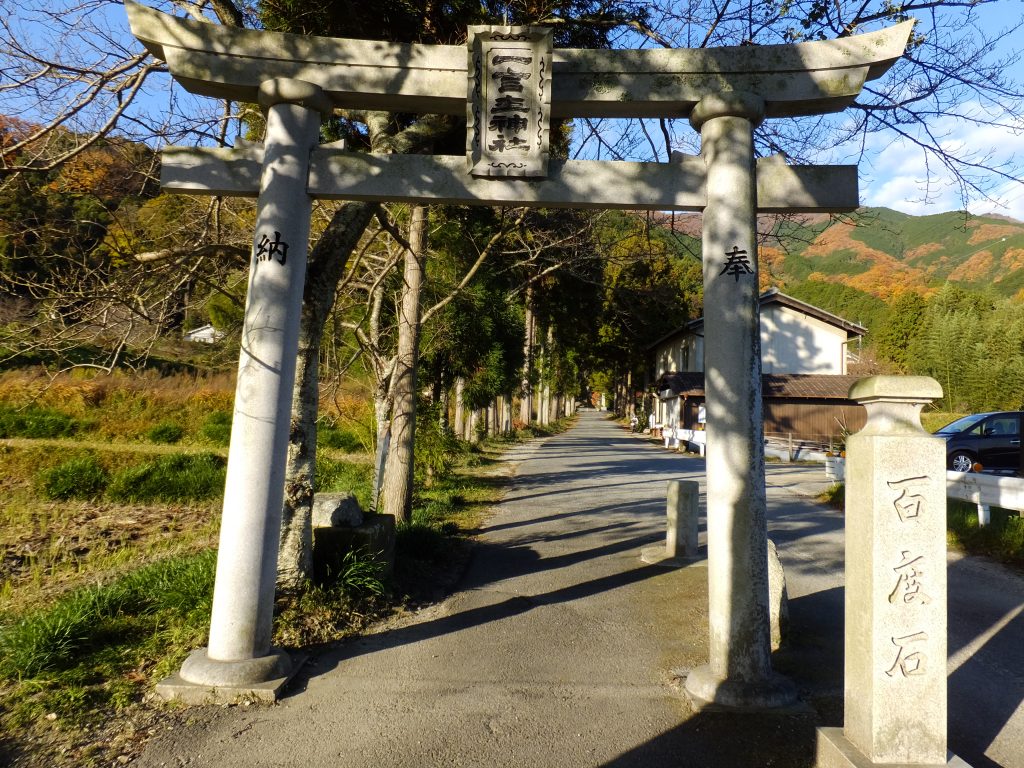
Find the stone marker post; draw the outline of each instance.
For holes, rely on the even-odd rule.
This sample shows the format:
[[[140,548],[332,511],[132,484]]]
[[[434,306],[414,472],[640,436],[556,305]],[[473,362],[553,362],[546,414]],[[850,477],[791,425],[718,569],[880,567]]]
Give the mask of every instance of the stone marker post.
[[[710,638],[710,664],[691,671],[685,688],[697,701],[735,707],[776,707],[795,702],[796,688],[786,679],[773,673],[770,662],[766,503],[762,414],[758,273],[756,243],[756,188],[753,129],[764,118],[765,102],[758,95],[736,92],[704,97],[689,117],[693,127],[701,132],[702,153],[707,169],[702,241],[705,308],[705,371],[707,414],[707,506]]]
[[[667,516],[666,558],[682,557],[695,558],[698,550],[699,508],[699,485],[698,481],[668,480],[666,512]]]
[[[940,766],[966,764],[947,753],[946,481],[945,442],[924,432],[918,417],[923,405],[942,396],[941,386],[929,377],[876,376],[855,382],[848,396],[866,406],[867,421],[863,429],[847,440],[846,494],[845,679],[844,727],[818,729],[818,767],[845,768],[881,765]]]
[[[287,653],[273,651],[270,642],[289,427],[312,202],[306,191],[310,153],[318,143],[321,113],[331,110],[331,103],[318,86],[292,79],[265,80],[259,90],[260,104],[268,109],[263,164],[241,346],[213,602],[209,646],[193,653],[181,668],[180,679],[203,689],[221,689],[226,697],[282,685],[292,671]],[[168,693],[188,698],[187,692],[167,688]]]

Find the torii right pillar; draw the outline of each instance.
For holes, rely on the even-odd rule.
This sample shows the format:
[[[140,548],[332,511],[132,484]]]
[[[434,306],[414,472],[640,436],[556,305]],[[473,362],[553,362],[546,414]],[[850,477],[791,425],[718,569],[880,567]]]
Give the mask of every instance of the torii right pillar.
[[[756,178],[753,131],[765,116],[765,100],[754,94],[735,92],[704,97],[691,112],[691,125],[701,133],[701,152],[707,167],[702,249],[703,255],[705,354],[705,382],[708,438],[706,452],[710,653],[708,665],[693,670],[687,678],[686,690],[698,703],[740,708],[767,708],[785,706],[796,701],[797,690],[789,680],[772,672],[770,660],[766,501],[764,474],[758,276],[756,242]]]

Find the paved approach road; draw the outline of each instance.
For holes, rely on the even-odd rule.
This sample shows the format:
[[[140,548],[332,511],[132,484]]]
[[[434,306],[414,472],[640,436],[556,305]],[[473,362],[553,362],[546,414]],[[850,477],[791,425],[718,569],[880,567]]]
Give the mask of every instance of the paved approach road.
[[[703,461],[663,451],[627,433],[595,412],[584,411],[577,426],[566,434],[516,449],[507,459],[516,464],[516,478],[506,498],[487,522],[459,590],[444,602],[372,634],[315,655],[278,706],[197,709],[190,713],[189,724],[157,736],[135,766],[373,766],[616,766],[744,767],[813,765],[814,726],[842,724],[842,516],[799,494],[822,484],[820,468],[768,465],[769,524],[787,569],[793,637],[788,648],[774,655],[774,665],[796,681],[808,706],[798,711],[771,715],[695,712],[679,690],[679,676],[707,659],[707,570],[699,565],[673,570],[642,563],[639,549],[663,541],[665,482],[675,477],[703,481]],[[976,768],[1024,768],[1024,616],[1024,579],[966,557],[950,561],[950,745]]]

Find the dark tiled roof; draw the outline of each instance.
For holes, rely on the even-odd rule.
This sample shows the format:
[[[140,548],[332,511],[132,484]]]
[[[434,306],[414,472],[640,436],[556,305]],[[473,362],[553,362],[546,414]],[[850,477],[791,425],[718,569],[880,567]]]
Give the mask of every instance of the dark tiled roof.
[[[804,374],[764,374],[762,378],[762,395],[767,398],[831,399],[847,400],[849,389],[860,377],[847,375]],[[668,389],[677,395],[696,396],[704,396],[704,372],[665,373],[654,386],[658,392]]]
[[[704,372],[674,372],[664,374],[656,381],[655,388],[658,392],[668,389],[675,395],[704,396]]]

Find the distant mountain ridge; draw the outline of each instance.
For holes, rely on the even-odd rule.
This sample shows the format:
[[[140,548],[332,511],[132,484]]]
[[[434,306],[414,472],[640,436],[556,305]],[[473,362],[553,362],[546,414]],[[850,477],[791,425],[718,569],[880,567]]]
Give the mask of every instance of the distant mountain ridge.
[[[766,216],[759,219],[760,230],[774,232],[760,248],[761,264],[767,280],[784,291],[807,281],[843,284],[888,302],[907,289],[928,296],[950,281],[971,290],[990,290],[996,295],[1024,302],[1024,223],[1003,215],[972,215],[962,211],[915,216],[884,208],[862,208],[835,221],[825,214],[803,215],[785,221]],[[700,238],[700,215],[663,216],[661,223],[688,237]]]

